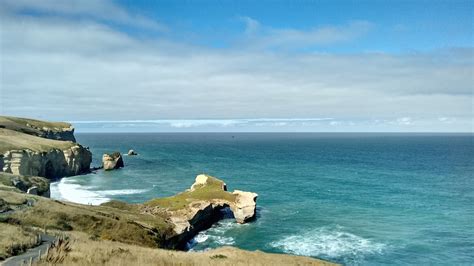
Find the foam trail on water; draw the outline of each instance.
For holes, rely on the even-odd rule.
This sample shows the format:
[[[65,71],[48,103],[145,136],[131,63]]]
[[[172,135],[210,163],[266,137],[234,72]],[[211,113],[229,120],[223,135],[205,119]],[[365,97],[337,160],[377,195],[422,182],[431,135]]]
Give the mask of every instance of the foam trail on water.
[[[246,227],[249,224],[239,224],[235,222],[235,219],[231,218],[229,219],[225,219],[220,221],[207,230],[199,232],[199,233],[195,238],[191,240],[189,244],[189,248],[193,251],[198,250],[205,250],[211,247],[226,246],[230,246],[235,245],[235,238],[227,234],[229,232],[235,229]]]
[[[110,201],[110,199],[99,194],[93,191],[88,190],[78,184],[74,183],[75,180],[64,178],[59,181],[51,184],[51,198],[84,204],[97,205]]]
[[[84,204],[97,205],[107,202],[111,200],[110,196],[124,195],[139,194],[148,191],[148,189],[135,189],[113,190],[101,190],[97,191],[89,190],[90,187],[82,186],[74,182],[73,178],[64,178],[59,181],[52,183],[50,188],[51,190],[51,198]]]
[[[381,253],[386,248],[385,244],[373,242],[373,241],[351,233],[344,231],[341,226],[334,226],[330,227],[323,227],[299,234],[289,235],[277,241],[270,243],[270,246],[277,248],[286,253],[290,253],[298,255],[318,257],[336,258],[344,258],[349,260],[352,262],[360,260],[366,255]]]
[[[97,191],[98,194],[108,196],[119,195],[123,195],[140,194],[149,191],[149,189],[126,189],[122,190],[107,190]]]

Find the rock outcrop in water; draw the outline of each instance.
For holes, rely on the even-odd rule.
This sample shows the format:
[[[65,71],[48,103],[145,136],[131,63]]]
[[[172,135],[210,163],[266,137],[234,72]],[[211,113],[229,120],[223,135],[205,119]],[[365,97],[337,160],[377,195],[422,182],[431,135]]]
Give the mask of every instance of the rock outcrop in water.
[[[119,152],[113,152],[115,153],[107,154],[103,154],[102,161],[104,170],[111,170],[120,168],[124,167],[124,164],[122,156]]]
[[[237,190],[232,193],[227,192],[226,185],[224,182],[214,177],[206,175],[198,175],[195,182],[189,190],[168,198],[162,198],[153,200],[144,204],[142,208],[142,212],[168,217],[168,219],[173,225],[173,234],[167,239],[167,243],[171,248],[186,249],[186,243],[190,240],[200,231],[207,229],[214,223],[223,217],[221,210],[226,208],[230,209],[238,223],[245,223],[255,218],[256,212],[256,200],[258,195],[255,193]]]
[[[80,174],[88,172],[92,158],[91,152],[86,148],[74,142],[73,129],[71,125],[67,123],[58,123],[11,117],[0,117],[0,171],[20,175],[24,175],[39,176],[53,179]]]
[[[130,149],[127,154],[129,156],[134,156],[139,154],[137,153],[132,149]]]

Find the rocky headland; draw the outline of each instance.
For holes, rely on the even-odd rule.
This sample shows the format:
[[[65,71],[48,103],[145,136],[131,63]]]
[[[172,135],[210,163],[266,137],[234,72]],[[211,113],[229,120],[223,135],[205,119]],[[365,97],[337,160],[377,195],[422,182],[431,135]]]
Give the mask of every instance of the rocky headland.
[[[56,179],[67,176],[71,176],[89,172],[92,155],[89,150],[76,142],[73,134],[74,130],[70,124],[66,123],[43,122],[41,121],[22,118],[4,117],[0,117],[0,171],[20,175],[40,176],[50,179]]]
[[[190,188],[171,197],[154,199],[140,204],[130,204],[118,201],[113,201],[97,206],[85,205],[48,199],[50,193],[48,181],[60,178],[89,172],[92,155],[88,149],[75,142],[72,125],[65,123],[45,122],[22,118],[0,117],[0,229],[5,239],[0,239],[0,260],[16,255],[38,244],[36,234],[48,232],[49,236],[64,235],[74,240],[71,255],[59,254],[67,265],[82,265],[87,257],[87,264],[113,264],[117,259],[126,265],[139,264],[145,265],[156,264],[157,261],[136,259],[141,254],[154,258],[162,253],[157,248],[185,250],[189,241],[198,233],[222,218],[222,210],[229,209],[233,214],[237,223],[245,223],[255,218],[257,194],[239,190],[227,191],[227,186],[222,180],[205,174],[198,175]],[[162,263],[177,263],[185,265],[208,264],[212,265],[257,264],[273,264],[284,261],[285,264],[330,265],[326,262],[309,258],[244,251],[233,248],[223,248],[198,254],[186,253],[167,253],[170,260]],[[111,155],[104,155],[104,168],[114,169],[124,165],[121,156]],[[38,264],[49,264],[46,260]]]
[[[140,205],[141,212],[164,217],[172,224],[172,233],[168,235],[166,246],[170,248],[181,249],[185,249],[187,242],[193,238],[197,233],[210,227],[214,223],[223,217],[221,211],[225,208],[229,208],[233,214],[237,223],[244,223],[255,218],[256,212],[256,201],[258,194],[236,190],[232,193],[227,191],[227,186],[223,181],[208,175],[201,174],[197,176],[195,182],[190,189],[171,197],[155,199]]]

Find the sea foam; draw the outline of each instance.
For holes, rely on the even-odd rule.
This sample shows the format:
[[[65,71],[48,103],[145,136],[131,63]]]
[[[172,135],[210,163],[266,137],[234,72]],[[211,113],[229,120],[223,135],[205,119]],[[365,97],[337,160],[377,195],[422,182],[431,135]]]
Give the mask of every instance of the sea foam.
[[[236,223],[232,217],[231,219],[225,219],[218,222],[211,227],[207,230],[199,232],[189,243],[188,247],[193,251],[204,250],[211,247],[226,246],[230,246],[235,245],[235,241],[234,237],[227,235],[227,232],[247,225],[248,224],[240,224]]]
[[[344,231],[344,228],[340,226],[333,226],[329,227],[323,227],[308,231],[301,234],[290,235],[274,242],[270,243],[270,246],[280,249],[284,252],[299,255],[318,257],[337,258],[343,257],[352,260],[352,261],[357,260],[364,256],[369,254],[380,253],[386,248],[385,244],[373,242],[373,241],[351,233]]]
[[[111,200],[110,196],[138,194],[148,191],[148,189],[134,189],[112,190],[101,190],[95,191],[88,187],[77,184],[73,178],[64,178],[59,181],[52,183],[50,187],[51,193],[51,198],[55,199],[68,201],[77,203],[93,205],[99,205],[103,203],[107,202]]]

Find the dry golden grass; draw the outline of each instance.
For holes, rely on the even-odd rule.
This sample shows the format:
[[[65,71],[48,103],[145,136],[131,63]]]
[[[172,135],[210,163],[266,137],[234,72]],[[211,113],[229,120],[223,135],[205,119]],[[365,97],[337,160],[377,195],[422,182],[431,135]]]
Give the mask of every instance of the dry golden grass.
[[[69,237],[69,243],[70,251],[55,254],[53,249],[49,255],[49,261],[55,261],[55,257],[61,257],[62,265],[229,265],[333,265],[330,263],[305,257],[257,252],[251,252],[229,247],[221,248],[204,252],[184,252],[158,249],[162,244],[167,231],[171,229],[170,225],[160,217],[138,213],[136,206],[118,202],[111,203],[110,206],[91,206],[53,200],[28,194],[4,191],[0,191],[0,198],[17,211],[6,215],[0,215],[0,229],[3,238],[3,232],[8,232],[9,239],[3,244],[4,256],[12,255],[6,251],[7,245],[13,243],[27,247],[30,236],[25,229],[31,230],[35,228],[47,229],[49,234],[57,235],[58,233]],[[45,259],[39,265],[51,265]],[[34,204],[26,204],[28,201]]]
[[[107,206],[93,206],[57,201],[42,197],[27,194],[4,191],[0,191],[0,197],[9,204],[14,205],[23,204],[18,210],[13,213],[8,215],[9,218],[17,220],[22,226],[43,228],[64,231],[79,231],[87,233],[93,238],[120,241],[126,243],[152,247],[158,247],[162,246],[167,233],[171,233],[172,227],[162,217],[142,214],[132,208],[129,210],[115,208]],[[33,206],[26,206],[27,199],[33,202]]]
[[[64,128],[70,128],[71,124],[63,122],[54,122],[37,120],[33,119],[16,117],[4,116],[0,116],[0,125],[6,128],[10,128],[16,130],[22,129],[25,127],[29,130],[33,128],[41,128],[45,127],[49,129],[58,131]],[[27,126],[27,124],[30,125],[31,126]]]
[[[51,262],[58,262],[62,265],[238,265],[334,265],[327,262],[305,257],[259,252],[246,251],[230,247],[225,247],[204,252],[184,252],[158,249],[165,245],[165,240],[173,227],[163,217],[140,213],[140,206],[119,202],[111,202],[103,206],[92,206],[59,201],[27,194],[0,190],[0,200],[15,211],[7,214],[0,215],[0,229],[2,236],[0,243],[0,256],[7,257],[22,251],[28,247],[35,245],[35,234],[29,232],[38,228],[47,229],[49,234],[57,235],[61,234],[67,237],[67,243],[54,248],[40,261],[38,265],[52,265]],[[222,191],[223,182],[215,182],[215,186],[199,187],[192,191],[188,191],[178,195],[182,199],[202,199],[216,196],[215,191]]]
[[[0,230],[1,234],[0,241],[0,260],[8,257],[16,255],[23,252],[27,249],[34,246],[38,244],[37,234],[25,230],[21,227],[17,225],[13,225],[5,223],[0,223]]]
[[[190,252],[174,251],[142,247],[109,241],[100,240],[96,241],[90,240],[88,236],[82,233],[73,232],[69,233],[71,251],[65,256],[62,264],[67,265],[112,265],[116,266],[143,265],[250,265],[335,265],[327,262],[306,257],[295,256],[279,254],[273,254],[256,251],[257,252],[246,251],[230,247],[225,247],[203,252]],[[44,260],[37,265],[50,265]]]
[[[34,199],[35,197],[33,195],[15,192],[13,191],[0,191],[0,198],[11,205],[19,205],[26,204],[27,200],[30,199]]]
[[[39,137],[4,128],[0,128],[0,155],[10,150],[19,150],[28,149],[34,151],[40,152],[45,151],[49,151],[53,149],[59,149],[64,150],[69,148],[75,145],[75,143],[66,141],[53,140]]]
[[[0,184],[8,187],[14,187],[14,180],[19,181],[18,187],[22,189],[22,191],[26,192],[28,188],[36,186],[40,195],[48,191],[50,184],[49,180],[43,177],[33,176],[27,176],[17,175],[9,173],[4,172],[0,172]]]

